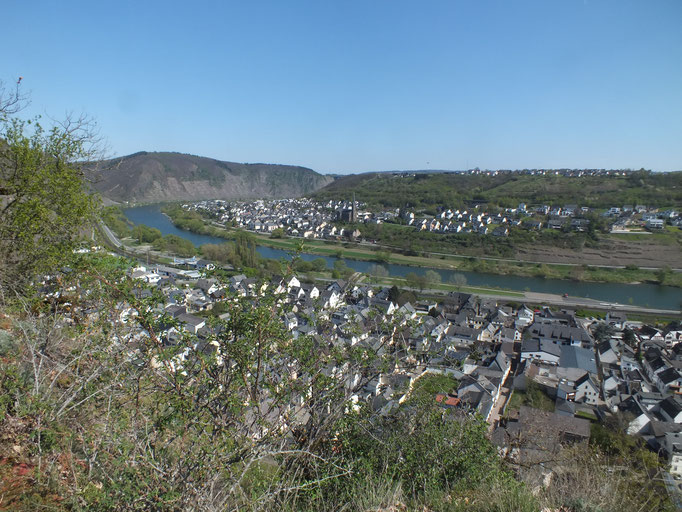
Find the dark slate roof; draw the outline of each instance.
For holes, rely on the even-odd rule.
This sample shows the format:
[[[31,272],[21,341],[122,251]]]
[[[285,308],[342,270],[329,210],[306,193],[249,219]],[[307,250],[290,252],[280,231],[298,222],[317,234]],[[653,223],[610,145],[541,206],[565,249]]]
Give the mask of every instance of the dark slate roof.
[[[674,368],[668,368],[668,369],[661,371],[658,376],[664,384],[668,384],[676,380],[680,379],[680,375],[678,371]]]
[[[671,418],[675,418],[682,410],[682,403],[676,397],[670,396],[660,402],[660,406],[662,410],[666,412]]]
[[[195,327],[206,321],[205,319],[194,315],[185,313],[178,316],[178,321],[191,325]]]
[[[597,374],[597,369],[595,359],[595,355],[593,350],[575,346],[561,346],[561,356],[559,362],[559,366],[567,368],[579,368],[593,374]]]
[[[522,343],[521,352],[537,352],[541,351],[555,356],[560,357],[561,353],[561,345],[559,345],[550,341],[542,341],[538,339],[525,339]]]

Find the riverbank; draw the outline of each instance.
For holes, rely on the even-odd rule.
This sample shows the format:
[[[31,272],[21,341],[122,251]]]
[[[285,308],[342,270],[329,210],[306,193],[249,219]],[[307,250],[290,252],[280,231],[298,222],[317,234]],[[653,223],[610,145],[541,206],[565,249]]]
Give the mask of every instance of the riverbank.
[[[514,291],[495,288],[444,283],[429,283],[425,289],[413,288],[405,277],[371,277],[357,273],[353,277],[359,282],[366,279],[370,280],[370,285],[381,286],[397,286],[404,291],[412,291],[423,299],[441,300],[444,295],[454,291],[471,294],[483,298],[526,304],[532,307],[540,307],[547,306],[576,309],[577,314],[584,316],[603,317],[608,311],[617,310],[626,313],[631,320],[662,325],[682,318],[682,312],[672,309],[643,307],[631,304],[622,304],[615,302],[605,302],[596,299],[528,291]],[[102,242],[117,252],[145,263],[153,262],[171,264],[172,258],[168,255],[149,250],[145,250],[144,246],[134,247],[124,245],[105,225],[99,225],[98,235],[102,237]],[[308,276],[317,281],[330,281],[329,272],[310,272]]]
[[[391,247],[355,242],[339,242],[312,240],[300,238],[274,238],[268,235],[249,232],[258,245],[293,252],[297,251],[303,241],[305,252],[316,255],[375,262],[379,264],[391,264],[404,265],[422,268],[435,268],[447,270],[496,274],[500,275],[564,280],[578,282],[634,284],[647,283],[682,288],[682,273],[666,269],[651,270],[630,266],[622,268],[611,266],[594,266],[565,263],[558,264],[544,263],[534,263],[504,259],[470,257],[427,252],[417,256],[404,254]],[[236,232],[241,230],[218,225],[205,219],[194,218],[190,220],[182,219],[177,209],[164,209],[163,211],[177,227],[196,233],[230,240],[234,238]]]
[[[316,264],[305,272],[319,267],[320,262],[315,260],[323,259],[327,269],[335,269],[335,274],[343,275],[349,270],[369,275],[373,278],[385,276],[406,278],[411,275],[410,281],[415,283],[424,281],[453,284],[458,283],[471,287],[488,288],[518,292],[534,292],[590,298],[604,302],[628,304],[635,306],[677,310],[682,302],[682,288],[645,283],[639,284],[605,283],[538,277],[531,274],[526,277],[496,273],[464,270],[456,261],[437,258],[411,257],[420,259],[423,265],[411,266],[399,263],[414,263],[401,254],[391,254],[387,251],[378,252],[375,247],[343,245],[318,241],[306,241],[305,250],[299,255],[302,261]],[[216,252],[219,246],[232,237],[241,238],[240,243],[244,243],[244,232],[227,230],[216,232],[195,214],[186,215],[185,220],[200,220],[194,224],[205,232],[218,233],[221,237],[196,233],[176,227],[160,210],[159,205],[126,209],[123,213],[133,226],[143,224],[159,230],[163,236],[172,235],[188,240],[197,248],[206,244],[213,244],[212,252]],[[291,260],[292,248],[301,243],[301,239],[279,239],[262,236],[251,240],[256,251],[261,257],[277,260]],[[225,251],[235,252],[238,244],[226,244]],[[473,260],[459,258],[466,263]],[[362,259],[350,259],[359,255]],[[268,264],[274,272],[275,267]]]

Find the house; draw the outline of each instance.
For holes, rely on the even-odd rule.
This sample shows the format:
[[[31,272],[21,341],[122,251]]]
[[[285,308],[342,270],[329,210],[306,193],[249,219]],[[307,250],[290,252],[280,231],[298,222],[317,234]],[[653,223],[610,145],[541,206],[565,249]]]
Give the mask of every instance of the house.
[[[534,339],[523,339],[521,350],[521,361],[530,360],[542,362],[555,365],[558,364],[561,356],[561,345],[549,340]]]
[[[542,221],[532,219],[530,220],[524,221],[523,225],[526,229],[533,230],[537,230],[541,229],[543,225]]]
[[[619,361],[619,354],[616,349],[617,345],[617,342],[613,340],[608,340],[603,342],[597,346],[597,352],[600,365],[604,367],[612,367],[617,365]]]
[[[665,334],[664,339],[665,343],[667,347],[671,348],[675,346],[682,341],[682,330],[671,330]]]
[[[676,396],[669,396],[663,400],[658,404],[659,412],[664,419],[670,422],[677,423],[682,423],[682,399]]]
[[[621,330],[625,328],[625,323],[626,325],[627,319],[625,312],[612,311],[607,312],[605,319],[607,324]]]
[[[209,279],[202,278],[197,281],[196,286],[199,289],[203,291],[206,295],[210,295],[217,291],[219,288],[217,280],[213,278]]]
[[[671,391],[678,392],[682,386],[682,377],[677,369],[670,367],[655,374],[654,375],[653,382],[661,392]]]
[[[557,453],[562,445],[585,442],[589,440],[590,434],[590,421],[580,418],[570,417],[560,414],[522,406],[519,411],[517,420],[509,420],[505,427],[498,427],[493,433],[491,440],[505,453],[509,453],[516,457],[519,462],[526,464],[536,464],[547,460],[547,455]]]
[[[436,403],[443,407],[448,408],[455,408],[461,406],[461,399],[453,395],[447,394],[437,393],[435,397]]]
[[[594,351],[592,349],[588,349],[572,345],[563,345],[561,348],[561,353],[559,362],[559,366],[563,368],[573,368],[581,370],[593,375],[597,375],[597,370]]]
[[[547,224],[548,229],[562,229],[564,225],[564,220],[562,219],[550,219]]]
[[[645,223],[645,227],[650,230],[653,231],[659,231],[664,229],[665,225],[665,221],[662,219],[650,219]]]
[[[205,319],[194,315],[185,313],[178,316],[177,319],[183,326],[186,330],[196,335],[200,329],[206,325]]]
[[[670,465],[670,474],[677,478],[677,479],[682,478],[682,432],[666,432],[664,435],[664,439],[662,445],[663,450],[667,457]]]
[[[526,306],[522,305],[517,312],[516,329],[522,329],[533,323],[534,319],[534,311]]]
[[[575,402],[583,402],[590,405],[596,405],[599,398],[599,386],[594,379],[594,377],[588,373],[586,374],[575,382]]]

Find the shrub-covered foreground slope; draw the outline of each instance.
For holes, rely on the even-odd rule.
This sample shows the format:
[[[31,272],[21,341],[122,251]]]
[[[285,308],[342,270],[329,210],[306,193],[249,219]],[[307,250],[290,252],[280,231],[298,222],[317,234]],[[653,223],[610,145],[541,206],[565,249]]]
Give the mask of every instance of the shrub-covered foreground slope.
[[[390,342],[399,331],[394,323],[375,326],[388,335],[384,347],[336,346],[325,343],[323,320],[315,336],[292,337],[280,320],[289,308],[275,292],[265,292],[253,297],[227,297],[224,317],[210,321],[211,334],[200,340],[185,331],[170,335],[176,322],[159,307],[160,296],[148,294],[127,276],[125,261],[95,255],[71,260],[68,272],[54,276],[39,295],[5,302],[0,327],[0,510],[286,510],[539,510],[544,506],[566,506],[565,510],[663,510],[665,498],[647,486],[650,458],[636,459],[631,453],[589,448],[562,451],[554,462],[563,468],[548,487],[533,493],[500,458],[487,437],[487,425],[478,418],[436,406],[432,398],[438,382],[417,390],[393,413],[382,416],[348,402],[349,393],[396,362]],[[615,442],[607,436],[599,439],[610,449]]]

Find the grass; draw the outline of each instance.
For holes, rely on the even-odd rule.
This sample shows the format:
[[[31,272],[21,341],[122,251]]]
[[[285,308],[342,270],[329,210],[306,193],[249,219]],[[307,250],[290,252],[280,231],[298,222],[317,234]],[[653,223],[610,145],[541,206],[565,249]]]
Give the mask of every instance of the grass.
[[[606,315],[604,311],[589,309],[585,309],[581,308],[576,310],[575,315],[582,318],[593,318],[604,319]]]
[[[509,400],[506,410],[506,412],[519,410],[521,406],[525,405],[531,407],[549,412],[553,412],[555,408],[555,403],[539,386],[532,381],[529,381],[526,391],[518,390],[514,390]]]
[[[599,419],[593,414],[591,414],[585,411],[577,411],[574,416],[596,422]]]
[[[679,322],[682,317],[682,312],[680,315],[674,316],[653,315],[637,314],[628,314],[627,316],[628,320],[633,321],[641,322],[646,324],[655,325],[666,325],[672,322]]]
[[[453,377],[447,375],[435,374],[427,374],[420,378],[415,382],[410,394],[409,401],[413,403],[423,403],[429,401],[434,401],[436,393],[454,393],[459,385],[459,381]]]

